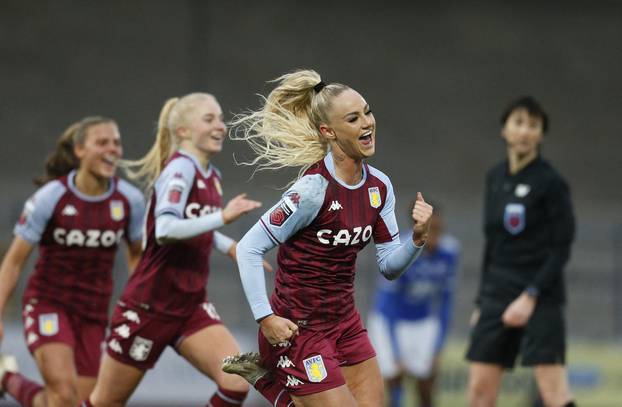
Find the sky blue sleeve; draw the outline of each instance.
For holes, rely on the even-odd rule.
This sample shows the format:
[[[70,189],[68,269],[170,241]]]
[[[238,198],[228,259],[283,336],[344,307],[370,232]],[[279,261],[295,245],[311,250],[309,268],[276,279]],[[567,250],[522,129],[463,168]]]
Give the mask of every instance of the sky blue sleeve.
[[[281,244],[300,230],[310,224],[317,215],[323,203],[326,189],[328,182],[319,174],[305,176],[300,179],[284,193],[280,201],[260,217],[259,223],[270,238],[276,244]]]
[[[118,189],[128,200],[130,207],[130,218],[128,226],[128,242],[134,242],[142,240],[143,228],[143,224],[145,216],[145,200],[141,191],[129,183],[123,180],[119,180]]]
[[[395,216],[395,198],[391,184],[387,181],[388,188],[386,202],[380,214],[380,218],[379,222],[383,223],[387,232],[384,241],[376,242],[377,256],[377,261],[380,271],[385,278],[392,280],[397,278],[414,262],[424,248],[416,246],[410,236],[402,242],[399,235],[399,230]]]
[[[66,188],[60,181],[54,180],[44,185],[25,203],[24,208],[19,220],[14,229],[14,234],[20,237],[30,243],[35,244],[39,242],[48,222],[52,215],[55,207],[62,196],[66,192]]]
[[[247,300],[253,313],[254,318],[258,320],[273,313],[268,299],[263,268],[263,255],[274,247],[288,239],[301,229],[310,224],[317,215],[323,203],[327,181],[319,175],[310,175],[302,178],[283,194],[282,199],[262,216],[259,221],[253,226],[239,242],[236,249],[238,266],[242,283]]]
[[[154,190],[156,195],[156,204],[154,214],[156,218],[163,214],[170,214],[180,218],[184,218],[184,210],[188,197],[189,193],[192,188],[196,171],[194,164],[189,158],[183,157],[178,157],[170,162],[164,169],[156,181],[154,186]]]

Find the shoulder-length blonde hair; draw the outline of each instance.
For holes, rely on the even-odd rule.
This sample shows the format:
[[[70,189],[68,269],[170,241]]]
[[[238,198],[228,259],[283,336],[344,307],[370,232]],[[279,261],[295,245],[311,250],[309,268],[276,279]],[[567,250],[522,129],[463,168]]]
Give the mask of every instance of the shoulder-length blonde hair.
[[[157,132],[155,141],[148,153],[140,159],[134,160],[123,160],[121,164],[130,179],[144,183],[147,186],[151,186],[159,176],[166,163],[177,149],[178,141],[176,135],[176,130],[180,127],[188,125],[192,117],[192,114],[198,102],[210,99],[215,100],[214,96],[208,93],[193,93],[180,97],[171,98],[166,101],[160,113]]]
[[[299,70],[284,75],[272,81],[278,83],[277,87],[271,91],[267,98],[263,97],[263,104],[260,109],[236,116],[232,122],[230,136],[234,140],[246,141],[257,156],[253,160],[240,164],[255,166],[256,170],[279,169],[286,167],[301,167],[299,176],[313,164],[323,158],[328,153],[328,142],[321,136],[319,128],[320,124],[328,122],[327,113],[334,98],[350,87],[337,83],[331,83],[321,88],[316,86],[322,81],[320,75],[312,70]]]

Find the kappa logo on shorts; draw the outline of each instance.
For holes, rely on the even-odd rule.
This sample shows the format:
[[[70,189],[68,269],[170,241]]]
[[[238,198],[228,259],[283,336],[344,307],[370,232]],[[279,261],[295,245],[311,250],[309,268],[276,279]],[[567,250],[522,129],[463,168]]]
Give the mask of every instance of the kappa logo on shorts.
[[[321,355],[317,355],[303,360],[303,362],[307,376],[311,382],[319,383],[327,377],[327,372],[324,364]]]
[[[29,329],[34,323],[34,319],[32,317],[28,316],[29,317],[26,317],[24,324],[25,329]]]
[[[140,320],[139,316],[136,311],[131,310],[127,310],[122,314],[128,321],[133,322],[137,324],[140,324]]]
[[[113,351],[119,354],[121,354],[123,353],[122,348],[120,344],[116,339],[113,339],[108,342],[108,347]]]
[[[153,341],[136,335],[129,351],[129,356],[133,359],[140,362],[144,361],[147,359],[153,345]]]
[[[53,336],[57,334],[59,330],[58,313],[49,313],[47,314],[41,314],[39,317],[39,333],[44,336]]]
[[[129,338],[130,334],[130,329],[128,325],[124,324],[114,329],[114,332],[118,334],[120,336],[125,339]]]
[[[280,356],[279,360],[277,363],[277,368],[282,368],[282,369],[290,367],[295,367],[295,364],[286,356]]]
[[[219,320],[221,319],[215,307],[212,303],[206,302],[202,303],[202,307],[207,314],[213,319]]]
[[[27,344],[27,345],[31,345],[39,339],[38,335],[33,332],[30,332],[28,335],[26,340]]]
[[[292,375],[287,375],[287,381],[285,385],[287,387],[292,387],[296,386],[301,385],[304,383],[296,377]]]

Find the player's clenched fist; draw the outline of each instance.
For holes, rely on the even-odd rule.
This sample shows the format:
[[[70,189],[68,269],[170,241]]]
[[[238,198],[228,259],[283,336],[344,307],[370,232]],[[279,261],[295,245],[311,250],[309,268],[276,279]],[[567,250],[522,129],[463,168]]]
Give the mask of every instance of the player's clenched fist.
[[[417,197],[412,212],[412,217],[414,221],[413,238],[415,245],[422,246],[426,241],[430,225],[430,221],[433,213],[433,207],[424,201],[423,195],[419,192],[417,192]]]
[[[298,326],[288,319],[277,316],[273,314],[261,320],[260,324],[261,330],[263,334],[269,342],[270,344],[275,345],[286,342],[295,335],[298,335]]]

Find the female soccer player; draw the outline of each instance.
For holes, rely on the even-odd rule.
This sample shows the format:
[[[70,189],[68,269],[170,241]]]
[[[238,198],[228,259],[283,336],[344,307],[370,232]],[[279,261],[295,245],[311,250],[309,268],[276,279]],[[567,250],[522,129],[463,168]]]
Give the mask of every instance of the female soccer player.
[[[45,384],[41,386],[18,374],[13,357],[3,356],[0,360],[0,390],[10,393],[22,406],[74,406],[93,389],[101,357],[101,344],[104,340],[109,301],[112,290],[112,269],[117,246],[125,239],[128,247],[128,265],[131,272],[140,257],[144,199],[139,190],[114,176],[122,151],[119,131],[113,119],[98,117],[87,117],[69,127],[58,141],[56,150],[47,160],[43,185],[27,202],[15,230],[15,237],[0,267],[0,312],[4,308],[17,282],[24,265],[35,245],[39,245],[39,257],[23,297],[23,320],[27,345],[34,357]]]
[[[246,235],[238,245],[238,263],[245,292],[255,318],[260,324],[259,342],[261,365],[271,372],[274,386],[267,386],[268,378],[250,378],[260,392],[277,406],[291,397],[298,406],[326,406],[381,405],[383,396],[383,386],[375,354],[354,304],[354,280],[356,255],[373,237],[377,250],[377,258],[381,273],[387,278],[394,279],[412,262],[424,245],[432,209],[419,193],[412,215],[415,222],[413,236],[401,244],[394,212],[395,199],[389,177],[364,162],[375,153],[376,122],[368,104],[360,94],[346,85],[336,83],[324,84],[316,71],[302,70],[282,76],[260,110],[235,121],[243,133],[241,137],[259,154],[256,160],[262,168],[300,166],[302,175]],[[262,267],[262,255],[279,245],[277,280],[272,298],[268,301]],[[235,359],[225,362],[225,370],[237,363]]]
[[[107,348],[94,391],[84,405],[103,406],[121,406],[125,404],[147,370],[152,368],[166,347],[171,346],[195,367],[216,382],[218,389],[208,403],[213,407],[241,405],[248,391],[248,384],[239,377],[223,373],[220,368],[224,356],[238,351],[239,347],[228,329],[222,324],[214,306],[206,298],[206,287],[212,246],[235,257],[235,241],[213,230],[238,219],[242,215],[260,206],[259,202],[249,200],[243,195],[236,196],[222,209],[221,175],[210,161],[222,148],[226,130],[220,105],[211,94],[194,93],[168,100],[161,111],[156,142],[146,157],[129,164],[139,168],[130,176],[146,179],[152,190],[147,213],[144,252],[114,311],[106,344]]]
[[[486,240],[481,280],[477,301],[478,307],[471,318],[474,323],[467,359],[471,361],[468,396],[471,407],[495,406],[504,369],[511,369],[519,352],[523,366],[532,366],[544,405],[553,407],[574,406],[564,367],[566,346],[563,307],[565,299],[563,271],[569,257],[575,230],[575,225],[569,189],[565,180],[540,153],[541,144],[548,127],[548,117],[540,105],[531,97],[522,97],[512,102],[503,113],[501,135],[506,144],[507,159],[492,168],[487,174],[486,183],[484,230]]]
[[[431,220],[426,246],[422,254],[407,270],[401,277],[394,282],[379,279],[373,308],[370,313],[368,325],[370,338],[376,349],[381,372],[390,390],[389,406],[402,406],[402,385],[405,378],[415,376],[417,383],[416,397],[421,407],[430,407],[434,405],[435,384],[439,366],[441,353],[446,339],[453,311],[453,301],[459,261],[459,244],[457,240],[444,232],[444,222],[437,204],[434,204],[434,213]]]

